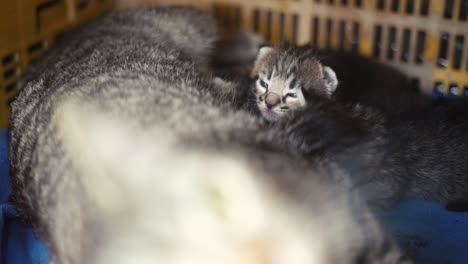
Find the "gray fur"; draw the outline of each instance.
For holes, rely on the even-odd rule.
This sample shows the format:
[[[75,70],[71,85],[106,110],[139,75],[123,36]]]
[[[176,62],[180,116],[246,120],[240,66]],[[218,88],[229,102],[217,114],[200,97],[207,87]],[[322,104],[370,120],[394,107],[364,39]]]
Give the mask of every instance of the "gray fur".
[[[455,109],[450,105],[440,106],[423,113],[417,113],[402,118],[390,120],[373,109],[355,105],[346,106],[333,100],[316,98],[305,108],[296,112],[293,116],[285,119],[277,125],[285,130],[287,141],[292,150],[313,159],[320,157],[324,160],[347,171],[357,186],[365,195],[370,202],[378,206],[388,206],[396,203],[403,198],[424,199],[437,201],[444,204],[468,198],[468,141],[465,135],[468,131],[468,110],[466,106]]]
[[[26,79],[26,83],[13,104],[10,130],[10,154],[14,194],[13,201],[25,217],[33,223],[40,238],[46,241],[55,263],[134,263],[140,256],[150,263],[164,257],[175,261],[179,255],[178,251],[161,251],[161,243],[180,239],[152,232],[159,226],[144,226],[140,222],[163,221],[157,215],[172,214],[171,208],[161,208],[152,202],[164,188],[146,189],[136,183],[136,192],[131,190],[133,180],[145,175],[175,177],[182,161],[190,161],[191,152],[204,170],[192,172],[194,177],[216,174],[223,178],[224,172],[208,161],[217,157],[242,170],[272,188],[274,197],[283,197],[292,213],[283,215],[287,219],[296,219],[305,230],[303,236],[324,246],[319,252],[328,263],[409,263],[392,241],[382,230],[358,192],[351,190],[348,178],[340,169],[320,170],[320,163],[307,162],[278,150],[283,147],[275,141],[284,131],[268,129],[262,120],[239,109],[238,90],[227,90],[233,87],[217,81],[205,70],[206,55],[215,36],[215,23],[200,11],[184,8],[154,8],[113,13],[69,35],[40,62],[33,66]],[[150,156],[158,145],[167,156],[167,165],[159,154]],[[130,186],[113,184],[120,181],[127,182]],[[112,154],[108,149],[115,149],[120,155]],[[152,185],[156,179],[150,178],[147,184]],[[122,129],[125,136],[117,137]],[[319,235],[311,230],[321,230]],[[155,166],[146,166],[153,161]]]

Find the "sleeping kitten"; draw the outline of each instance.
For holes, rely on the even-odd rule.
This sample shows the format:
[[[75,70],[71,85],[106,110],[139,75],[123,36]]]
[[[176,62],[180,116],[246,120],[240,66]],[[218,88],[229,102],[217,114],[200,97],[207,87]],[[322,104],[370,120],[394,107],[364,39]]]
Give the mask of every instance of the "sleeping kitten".
[[[264,47],[260,49],[252,74],[252,78],[256,79],[255,88],[258,107],[266,119],[273,121],[287,113],[305,106],[309,97],[321,97],[336,100],[344,104],[360,104],[373,107],[388,116],[398,116],[421,109],[425,106],[426,100],[420,92],[412,86],[409,78],[402,73],[388,66],[376,62],[372,60],[355,54],[336,51],[318,51],[309,47],[281,46],[276,48],[270,47]]]
[[[204,65],[215,37],[215,22],[203,12],[188,8],[167,7],[132,10],[113,13],[66,36],[42,61],[35,64],[26,78],[26,82],[13,105],[9,132],[12,179],[14,192],[13,201],[21,213],[32,222],[39,237],[47,244],[54,263],[222,263],[245,264],[268,263],[405,263],[409,262],[380,227],[361,198],[360,189],[351,189],[349,177],[338,168],[320,169],[320,161],[307,162],[288,153],[277,139],[285,130],[268,129],[263,120],[239,109],[238,91],[205,71]]]
[[[286,131],[286,145],[294,152],[322,159],[342,168],[349,173],[356,184],[364,185],[366,196],[370,202],[378,207],[384,207],[394,204],[403,198],[431,199],[444,203],[468,199],[468,166],[466,160],[468,156],[468,109],[452,104],[414,106],[420,110],[405,112],[404,107],[395,115],[380,112],[361,101],[352,99],[346,102],[338,98],[341,83],[332,69],[321,64],[311,48],[303,47],[287,47],[277,48],[265,47],[260,50],[253,73],[256,79],[257,104],[264,118],[270,121],[280,121],[286,117],[278,126]],[[405,82],[395,77],[389,84],[395,85]],[[373,82],[369,80],[362,83],[370,86],[359,90],[370,90]],[[390,93],[388,102],[396,97]],[[410,105],[411,95],[404,104]],[[400,108],[397,100],[393,108]],[[367,64],[363,70],[369,69]],[[354,81],[353,85],[360,83]]]

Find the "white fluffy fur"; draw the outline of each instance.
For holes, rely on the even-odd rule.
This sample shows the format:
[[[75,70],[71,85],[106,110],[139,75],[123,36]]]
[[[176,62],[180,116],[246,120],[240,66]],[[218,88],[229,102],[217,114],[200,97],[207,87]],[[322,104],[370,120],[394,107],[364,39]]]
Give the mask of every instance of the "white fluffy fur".
[[[335,91],[338,86],[339,83],[338,80],[336,73],[331,68],[327,66],[323,66],[324,75],[326,76],[326,81],[327,79],[328,83],[326,87],[328,95],[331,96]]]
[[[79,105],[73,102],[67,104],[61,109],[59,119],[61,135],[67,149],[80,163],[81,175],[89,196],[98,208],[97,229],[102,231],[102,236],[95,248],[96,254],[89,263],[120,263],[209,264],[221,263],[232,264],[257,264],[264,263],[285,264],[290,263],[301,264],[322,263],[320,236],[320,231],[309,226],[311,219],[297,210],[269,184],[260,179],[259,174],[241,158],[234,155],[222,156],[199,150],[182,149],[177,147],[169,134],[156,128],[152,132],[134,133],[129,124],[125,126],[106,115],[89,115],[91,111],[80,109]]]

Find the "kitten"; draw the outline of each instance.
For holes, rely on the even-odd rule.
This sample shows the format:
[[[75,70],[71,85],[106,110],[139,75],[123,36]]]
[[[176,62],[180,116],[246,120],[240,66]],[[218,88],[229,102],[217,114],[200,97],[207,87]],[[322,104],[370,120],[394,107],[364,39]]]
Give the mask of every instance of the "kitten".
[[[358,190],[351,189],[348,176],[337,168],[320,169],[320,162],[307,162],[286,152],[277,139],[284,130],[267,129],[264,121],[239,108],[238,91],[205,71],[204,62],[215,37],[215,22],[203,12],[181,7],[162,7],[112,13],[101,19],[69,34],[40,62],[32,66],[25,83],[13,105],[9,133],[14,204],[27,219],[32,222],[40,238],[46,243],[55,263],[243,263],[312,263],[316,261],[328,263],[410,263],[377,223]]]
[[[264,118],[270,121],[282,121],[278,126],[286,131],[286,144],[293,152],[308,155],[312,159],[320,158],[348,172],[356,184],[360,185],[370,203],[378,207],[387,207],[395,204],[403,198],[432,199],[443,203],[468,199],[468,167],[466,161],[468,154],[468,139],[465,135],[468,131],[468,112],[452,104],[442,104],[438,107],[428,105],[396,117],[372,108],[372,103],[357,103],[352,99],[345,103],[335,95],[339,92],[341,83],[332,68],[322,65],[312,49],[305,47],[289,47],[275,48],[267,47],[261,49],[252,74],[256,77],[257,104]],[[405,82],[397,78],[389,84],[395,85]],[[362,83],[372,86],[373,81],[370,80]],[[397,98],[390,94],[391,99]],[[355,81],[352,85],[360,83]],[[367,87],[360,90],[371,89]],[[398,108],[396,101],[394,107]]]
[[[291,111],[302,108],[306,105],[308,98],[317,96],[336,100],[344,104],[360,104],[371,107],[389,116],[399,116],[422,108],[427,103],[421,92],[413,87],[408,77],[402,73],[390,67],[352,53],[333,51],[324,51],[316,50],[306,46],[299,47],[291,46],[280,46],[275,48],[271,47],[264,47],[260,49],[252,74],[252,78],[256,79],[255,88],[258,107],[266,119],[273,121]]]

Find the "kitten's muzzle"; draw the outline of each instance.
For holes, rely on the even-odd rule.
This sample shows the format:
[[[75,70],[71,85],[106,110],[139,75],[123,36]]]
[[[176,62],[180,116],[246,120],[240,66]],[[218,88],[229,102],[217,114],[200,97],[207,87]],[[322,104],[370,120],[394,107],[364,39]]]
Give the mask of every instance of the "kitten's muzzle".
[[[277,105],[281,103],[281,96],[275,93],[268,93],[265,97],[265,103],[268,109],[271,109]]]

